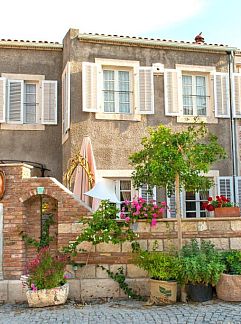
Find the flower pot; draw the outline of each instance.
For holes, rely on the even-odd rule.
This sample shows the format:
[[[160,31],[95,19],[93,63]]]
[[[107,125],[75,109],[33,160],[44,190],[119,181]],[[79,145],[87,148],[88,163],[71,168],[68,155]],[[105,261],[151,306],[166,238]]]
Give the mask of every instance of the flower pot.
[[[166,281],[150,279],[150,301],[156,304],[156,305],[165,304],[171,304],[176,302],[177,296],[177,282],[175,281]]]
[[[187,286],[187,290],[188,296],[192,301],[201,302],[207,301],[212,299],[213,295],[213,289],[211,285],[209,283],[208,285],[202,284],[188,284]]]
[[[238,207],[221,207],[219,208],[215,208],[214,213],[215,217],[240,217],[240,208]]]
[[[69,284],[67,283],[62,286],[54,288],[48,289],[43,289],[35,291],[31,290],[27,290],[26,295],[29,306],[30,307],[43,307],[57,305],[64,304],[66,301],[68,296],[69,290]]]
[[[221,275],[216,287],[217,297],[222,300],[227,301],[241,301],[241,275],[237,275],[221,274]]]

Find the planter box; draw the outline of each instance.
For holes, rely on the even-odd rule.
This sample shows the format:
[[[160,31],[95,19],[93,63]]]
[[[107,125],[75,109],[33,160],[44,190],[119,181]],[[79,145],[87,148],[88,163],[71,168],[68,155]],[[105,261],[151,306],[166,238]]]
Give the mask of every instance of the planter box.
[[[188,296],[192,301],[201,302],[207,301],[212,299],[213,295],[213,290],[211,285],[209,283],[208,285],[202,284],[188,284],[187,286],[187,290]]]
[[[156,304],[156,305],[165,304],[171,304],[176,302],[177,296],[177,282],[173,281],[166,281],[156,280],[150,279],[150,301]]]
[[[69,290],[69,285],[67,282],[65,285],[58,287],[50,289],[43,289],[35,291],[31,290],[27,290],[26,295],[28,301],[29,307],[43,307],[57,305],[64,304],[66,301],[68,296]]]
[[[218,282],[216,287],[217,297],[222,300],[227,301],[241,301],[241,275],[236,275],[222,274]]]
[[[217,217],[240,217],[240,208],[238,207],[222,207],[218,208],[215,208],[214,212],[214,216]]]

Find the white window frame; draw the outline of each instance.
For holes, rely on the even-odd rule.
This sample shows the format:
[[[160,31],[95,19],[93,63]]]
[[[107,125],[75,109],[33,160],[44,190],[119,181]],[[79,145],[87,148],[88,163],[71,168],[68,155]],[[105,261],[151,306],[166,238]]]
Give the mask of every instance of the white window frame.
[[[183,191],[183,212],[184,218],[202,218],[200,214],[201,212],[201,204],[208,200],[201,200],[200,197],[200,192],[195,192],[195,200],[187,200],[186,197],[186,191]],[[194,212],[196,213],[196,217],[187,217],[186,202],[195,202],[195,205],[196,209],[188,212]],[[207,189],[208,195],[208,196],[212,196],[212,188],[208,190]]]
[[[179,99],[180,114],[177,118],[177,122],[192,123],[199,121],[200,122],[202,121],[206,123],[218,123],[218,119],[215,117],[214,110],[214,101],[215,99],[213,95],[213,75],[217,69],[215,67],[188,65],[176,64],[176,69],[180,76],[180,80],[179,84],[181,93],[178,97]],[[196,105],[193,106],[194,110],[193,115],[184,115],[183,110],[183,92],[182,77],[183,75],[192,76],[192,77],[199,76],[204,76],[206,81],[206,94],[207,100],[206,115],[197,115]],[[192,93],[196,93],[196,89],[192,89]]]
[[[134,107],[133,106],[134,87],[133,82],[133,69],[132,69],[125,67],[117,67],[103,66],[102,69],[102,83],[101,81],[102,87],[102,112],[106,114],[120,114],[129,115],[133,114]],[[114,110],[113,112],[109,112],[104,110],[104,92],[108,90],[104,90],[104,71],[113,71],[114,73]],[[121,71],[130,73],[129,74],[129,103],[129,112],[121,112],[119,111],[120,107],[120,99],[119,101],[120,96],[118,84],[119,82],[119,72],[123,72]]]
[[[208,83],[208,77],[207,75],[197,74],[191,74],[183,72],[182,75],[182,81],[184,76],[190,77],[192,82],[191,81],[191,86],[192,90],[191,93],[192,103],[193,113],[189,115],[184,113],[184,101],[182,107],[183,112],[183,116],[192,117],[207,117],[208,109],[209,105],[210,106],[209,102],[210,98]],[[206,101],[205,114],[201,115],[198,114],[197,107],[197,98],[199,97],[196,92],[197,81],[197,77],[203,77],[205,81],[205,93]],[[182,83],[182,97],[184,97],[183,90],[184,86],[183,81]]]

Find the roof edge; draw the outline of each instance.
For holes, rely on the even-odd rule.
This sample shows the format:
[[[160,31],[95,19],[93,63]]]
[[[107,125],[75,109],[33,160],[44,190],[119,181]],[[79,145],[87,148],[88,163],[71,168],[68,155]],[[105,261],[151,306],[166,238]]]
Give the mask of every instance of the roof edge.
[[[168,47],[183,48],[196,50],[209,51],[217,51],[224,52],[231,51],[235,51],[238,49],[235,47],[230,47],[226,45],[199,44],[193,43],[174,41],[169,41],[158,39],[153,39],[133,37],[119,36],[114,35],[94,34],[79,34],[78,37],[79,40],[103,42],[121,43],[125,44],[136,45],[160,47]]]
[[[1,40],[0,43],[0,47],[7,48],[22,48],[26,49],[26,48],[31,49],[35,49],[54,50],[62,50],[63,48],[63,44],[57,43],[42,42],[24,41],[6,40]]]

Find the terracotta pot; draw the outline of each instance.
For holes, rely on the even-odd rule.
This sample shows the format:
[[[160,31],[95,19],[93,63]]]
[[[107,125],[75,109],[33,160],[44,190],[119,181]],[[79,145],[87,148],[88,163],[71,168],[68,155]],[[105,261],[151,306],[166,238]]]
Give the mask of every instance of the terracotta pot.
[[[215,208],[214,212],[214,216],[217,217],[240,217],[240,208],[238,207],[222,207],[218,208]]]
[[[171,304],[176,302],[177,296],[177,282],[175,281],[166,281],[150,279],[150,301],[156,304],[156,305],[167,304]]]
[[[220,278],[216,286],[217,297],[222,300],[227,301],[241,301],[241,275],[237,275],[221,274]]]
[[[27,290],[26,295],[29,306],[30,307],[43,307],[57,305],[64,304],[66,301],[68,296],[69,290],[69,285],[67,282],[65,285],[58,287],[50,289],[43,289],[35,291],[31,290]]]

